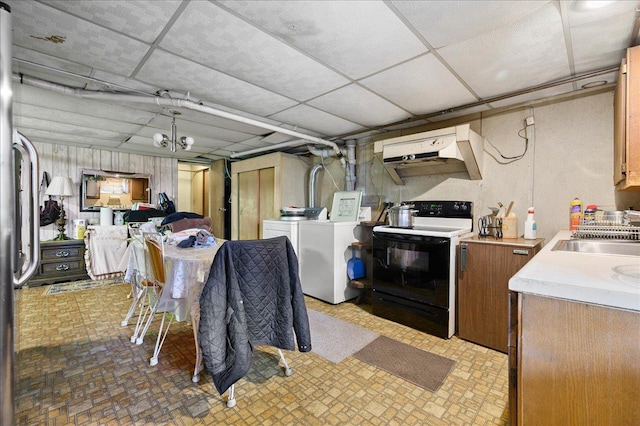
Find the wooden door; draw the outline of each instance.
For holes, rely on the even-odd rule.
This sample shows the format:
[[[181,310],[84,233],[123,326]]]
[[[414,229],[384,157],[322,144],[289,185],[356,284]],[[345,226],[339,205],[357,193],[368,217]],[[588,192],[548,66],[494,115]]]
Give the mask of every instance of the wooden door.
[[[273,219],[275,180],[275,169],[272,167],[243,172],[238,174],[238,210],[239,240],[256,239],[260,239],[262,235],[262,221],[266,219]]]

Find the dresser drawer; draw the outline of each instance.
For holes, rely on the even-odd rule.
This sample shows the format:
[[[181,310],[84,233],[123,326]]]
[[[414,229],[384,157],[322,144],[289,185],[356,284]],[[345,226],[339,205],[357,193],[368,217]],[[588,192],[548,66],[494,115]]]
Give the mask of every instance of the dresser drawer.
[[[85,267],[84,260],[74,260],[62,262],[46,263],[41,265],[40,273],[44,275],[50,275],[58,273],[64,273],[66,276],[70,273],[82,272],[86,272]]]
[[[80,246],[70,246],[50,248],[46,248],[41,250],[41,261],[56,260],[72,258],[78,258],[84,256],[84,243]]]

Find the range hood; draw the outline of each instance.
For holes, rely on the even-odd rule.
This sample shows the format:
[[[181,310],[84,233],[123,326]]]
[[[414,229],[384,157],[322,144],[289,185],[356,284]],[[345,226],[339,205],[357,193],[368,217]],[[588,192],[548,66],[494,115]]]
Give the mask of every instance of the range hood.
[[[483,138],[471,129],[469,123],[446,128],[376,141],[374,145],[374,154],[382,156],[382,162],[392,178],[397,185],[404,185],[403,177],[414,176],[467,172],[471,180],[482,180]]]

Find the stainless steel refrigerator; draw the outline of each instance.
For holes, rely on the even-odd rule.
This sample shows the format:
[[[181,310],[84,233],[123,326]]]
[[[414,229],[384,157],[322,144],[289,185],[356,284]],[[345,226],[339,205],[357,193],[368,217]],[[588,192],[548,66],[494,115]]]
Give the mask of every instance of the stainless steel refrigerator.
[[[14,403],[15,363],[15,339],[14,300],[16,288],[20,288],[36,271],[39,261],[39,236],[38,163],[36,151],[32,143],[25,137],[13,129],[12,120],[12,69],[11,12],[9,6],[0,2],[0,405],[0,425],[9,425],[14,423],[15,401]]]

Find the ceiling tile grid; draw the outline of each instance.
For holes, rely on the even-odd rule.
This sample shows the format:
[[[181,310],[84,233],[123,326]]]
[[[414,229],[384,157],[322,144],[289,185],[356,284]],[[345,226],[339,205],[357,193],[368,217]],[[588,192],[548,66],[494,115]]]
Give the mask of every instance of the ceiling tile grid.
[[[216,70],[231,74],[240,79],[300,101],[306,100],[349,83],[348,80],[280,41],[248,24],[226,11],[208,2],[192,2],[172,27],[160,44],[162,48],[181,56],[186,57]]]
[[[351,85],[335,90],[306,103],[337,116],[342,117],[364,126],[374,126],[399,121],[408,118],[410,115],[405,111],[368,90],[357,84],[351,84]]]
[[[361,84],[415,115],[421,115],[442,110],[453,105],[460,105],[477,101],[476,97],[465,88],[456,77],[452,75],[442,63],[432,55],[428,54],[402,64],[360,81]]]
[[[220,72],[211,69],[197,63],[181,59],[167,52],[156,50],[138,73],[137,78],[148,83],[155,83],[158,87],[185,92],[191,92],[200,99],[212,99],[219,103],[262,116],[266,116],[290,107],[296,105],[296,101]]]
[[[263,28],[320,61],[354,80],[367,76],[426,52],[426,48],[390,9],[381,1],[221,1],[220,3],[233,10],[248,20]]]
[[[307,0],[271,1],[87,0],[62,1],[5,0],[11,8],[15,122],[27,136],[42,141],[154,153],[150,138],[154,132],[168,133],[173,109],[168,105],[96,96],[86,99],[19,83],[18,72],[35,80],[94,91],[187,99],[240,116],[323,138],[358,137],[486,110],[578,90],[587,82],[615,81],[616,69],[628,46],[638,40],[632,30],[640,17],[638,1],[620,0],[591,11],[585,8],[586,0],[540,1],[505,1]],[[244,147],[251,149],[293,139],[288,135],[248,123],[180,107],[179,131],[197,138],[193,151],[176,153],[181,159],[224,156]],[[568,78],[596,71],[601,74],[566,82]],[[500,96],[505,98],[480,106],[476,102]],[[530,90],[541,85],[549,86],[543,90]]]
[[[552,3],[514,22],[474,38],[438,49],[439,53],[477,94],[484,98],[516,91],[558,79],[570,75],[569,67],[559,11]]]

